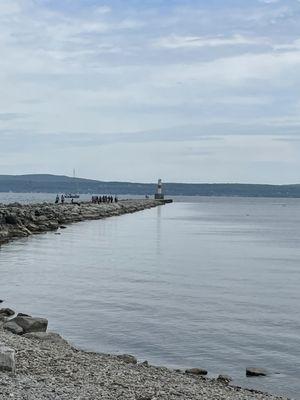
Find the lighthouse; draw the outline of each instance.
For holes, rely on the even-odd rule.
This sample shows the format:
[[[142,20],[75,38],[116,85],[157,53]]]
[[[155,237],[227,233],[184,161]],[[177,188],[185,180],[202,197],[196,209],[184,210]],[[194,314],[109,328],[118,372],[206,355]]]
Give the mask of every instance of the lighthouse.
[[[164,200],[164,196],[162,188],[162,180],[160,179],[159,178],[156,191],[155,195],[155,199],[160,200]]]

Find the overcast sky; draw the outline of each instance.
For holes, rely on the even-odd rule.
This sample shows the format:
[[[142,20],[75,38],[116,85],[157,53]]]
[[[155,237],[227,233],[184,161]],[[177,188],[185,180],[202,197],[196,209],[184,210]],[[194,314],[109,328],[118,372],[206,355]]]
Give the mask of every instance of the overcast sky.
[[[300,183],[300,0],[111,0],[0,0],[0,174],[50,173],[71,175],[74,167],[78,176],[104,180],[155,181],[159,177],[166,181],[205,182]]]

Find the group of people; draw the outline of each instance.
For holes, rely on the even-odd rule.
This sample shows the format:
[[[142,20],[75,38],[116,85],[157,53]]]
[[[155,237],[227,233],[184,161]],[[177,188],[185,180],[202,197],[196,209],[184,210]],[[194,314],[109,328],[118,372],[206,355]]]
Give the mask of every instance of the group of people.
[[[116,196],[110,196],[104,195],[102,196],[92,196],[92,203],[98,203],[96,204],[105,203],[113,203],[113,202],[117,203],[118,201],[118,197]],[[65,202],[65,195],[63,194],[60,196],[57,194],[55,201],[55,204],[60,204],[58,203],[64,204]],[[80,203],[75,203],[72,197],[71,202],[71,204],[78,204]]]
[[[65,196],[62,194],[60,198],[58,194],[57,195],[55,201],[55,202],[57,205],[60,201],[62,205],[63,203],[64,205],[65,200]]]
[[[113,202],[117,203],[118,202],[118,198],[116,195],[115,197],[111,196],[104,195],[102,196],[92,196],[92,203],[98,203],[96,204],[105,203],[113,203]]]

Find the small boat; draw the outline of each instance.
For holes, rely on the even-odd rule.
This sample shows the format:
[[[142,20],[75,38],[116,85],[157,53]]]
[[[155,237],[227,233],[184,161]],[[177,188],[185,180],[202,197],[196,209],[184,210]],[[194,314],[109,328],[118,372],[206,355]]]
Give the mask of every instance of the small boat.
[[[81,197],[79,196],[81,195],[77,194],[68,193],[63,196],[66,198],[76,198],[77,199]]]

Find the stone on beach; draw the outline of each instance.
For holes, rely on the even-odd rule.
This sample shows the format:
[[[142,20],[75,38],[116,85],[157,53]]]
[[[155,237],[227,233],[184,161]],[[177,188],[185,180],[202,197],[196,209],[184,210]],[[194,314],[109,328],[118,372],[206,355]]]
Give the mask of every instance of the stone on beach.
[[[14,322],[22,328],[23,328],[24,333],[35,332],[46,332],[48,324],[48,320],[44,318],[38,318],[23,316],[18,316],[9,321]]]
[[[0,343],[0,371],[5,371],[14,372],[15,370],[15,352],[12,348],[8,347],[3,344]]]
[[[137,358],[132,355],[126,354],[122,354],[124,355],[118,355],[117,358],[118,358],[126,363],[131,364],[137,364]]]
[[[231,377],[227,375],[222,375],[222,374],[218,376],[217,381],[227,384],[232,381],[232,378]]]
[[[4,322],[3,328],[15,334],[20,335],[24,332],[22,327],[18,325],[15,321],[11,320],[5,323]]]
[[[266,370],[261,368],[256,368],[248,367],[250,368],[246,368],[246,376],[251,377],[249,376],[255,377],[262,376],[266,376],[268,374]]]
[[[187,369],[185,372],[186,374],[201,375],[203,376],[208,374],[207,370],[199,368],[190,368],[192,369]]]

